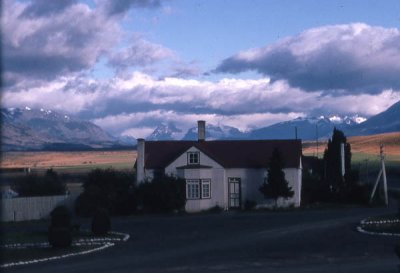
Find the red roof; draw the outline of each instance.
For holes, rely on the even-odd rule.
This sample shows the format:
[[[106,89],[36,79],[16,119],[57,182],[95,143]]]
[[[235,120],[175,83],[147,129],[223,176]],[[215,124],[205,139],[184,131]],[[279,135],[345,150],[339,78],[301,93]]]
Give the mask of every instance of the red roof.
[[[231,140],[227,141],[145,141],[145,169],[162,169],[166,167],[190,148],[194,146],[224,167],[225,168],[264,168],[266,167],[274,149],[278,148],[282,157],[286,168],[298,168],[300,165],[300,160],[302,152],[301,140]]]

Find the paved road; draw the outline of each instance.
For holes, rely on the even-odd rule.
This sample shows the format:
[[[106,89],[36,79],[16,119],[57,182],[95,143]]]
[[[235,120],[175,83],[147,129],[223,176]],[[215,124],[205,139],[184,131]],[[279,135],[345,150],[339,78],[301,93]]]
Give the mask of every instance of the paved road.
[[[172,216],[145,216],[113,219],[114,230],[130,233],[131,237],[129,241],[99,253],[57,261],[8,269],[5,272],[59,272],[94,272],[98,273],[107,272],[260,272],[333,272],[396,272],[400,261],[395,255],[393,250],[398,238],[364,235],[355,231],[355,225],[361,219],[371,215],[377,215],[394,212],[386,209],[348,208],[343,209],[305,210],[286,212],[229,213],[206,215]]]

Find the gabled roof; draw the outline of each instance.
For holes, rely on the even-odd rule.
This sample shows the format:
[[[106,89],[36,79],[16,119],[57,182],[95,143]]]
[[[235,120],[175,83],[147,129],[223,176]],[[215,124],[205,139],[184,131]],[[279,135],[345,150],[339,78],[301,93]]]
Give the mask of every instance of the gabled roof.
[[[191,147],[195,147],[207,155],[225,168],[265,168],[268,164],[274,148],[278,148],[282,156],[286,168],[298,168],[300,164],[300,160],[302,152],[301,144],[301,140],[231,140],[227,141],[145,141],[145,169],[162,169],[166,167]]]

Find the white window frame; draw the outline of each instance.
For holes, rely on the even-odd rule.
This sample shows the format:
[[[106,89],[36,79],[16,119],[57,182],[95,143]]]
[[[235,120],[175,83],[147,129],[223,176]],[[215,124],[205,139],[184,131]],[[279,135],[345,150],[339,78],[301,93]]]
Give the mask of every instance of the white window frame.
[[[186,197],[188,200],[207,199],[211,199],[211,179],[186,179]],[[208,188],[208,192],[204,190]]]
[[[202,179],[201,182],[201,198],[204,199],[211,199],[211,179]],[[208,192],[206,192],[206,195],[204,189],[207,188],[208,188]],[[208,187],[203,187],[206,185]]]
[[[201,197],[201,191],[200,184],[198,179],[187,179],[186,182],[186,198],[189,200],[193,200],[200,199]]]
[[[199,165],[200,163],[200,152],[188,152],[187,155],[187,159],[188,165]],[[197,160],[194,159],[198,158],[197,159]]]

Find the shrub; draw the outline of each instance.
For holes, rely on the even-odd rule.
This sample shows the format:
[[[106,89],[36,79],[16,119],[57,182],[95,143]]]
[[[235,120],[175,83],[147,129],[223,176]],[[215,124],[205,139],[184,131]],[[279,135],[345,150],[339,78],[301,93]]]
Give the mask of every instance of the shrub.
[[[72,242],[72,235],[70,229],[71,228],[63,227],[55,227],[51,226],[49,227],[48,236],[49,244],[54,247],[67,247],[71,246]]]
[[[70,228],[71,220],[71,215],[69,211],[66,207],[61,205],[62,206],[58,206],[54,209],[53,210],[50,215],[51,217],[51,225],[52,227],[61,228],[61,227]]]
[[[92,219],[92,223],[91,228],[93,233],[97,236],[102,236],[107,234],[111,229],[111,221],[109,215],[105,209],[98,209],[94,215]]]
[[[147,181],[139,185],[137,189],[137,197],[140,204],[143,210],[150,212],[166,212],[179,211],[183,210],[186,202],[185,181],[184,179],[166,175],[160,175],[155,177],[151,182]]]
[[[54,247],[66,247],[71,246],[72,242],[71,226],[71,215],[68,209],[64,206],[58,206],[50,213],[51,219],[51,223],[48,232],[48,236],[49,244]]]
[[[43,177],[36,174],[30,174],[26,176],[19,178],[16,182],[15,186],[13,187],[16,192],[22,197],[27,196],[41,196],[62,195],[66,193],[66,186],[55,171],[51,169],[48,169]]]
[[[256,207],[257,203],[256,201],[250,200],[246,200],[244,205],[244,209],[247,210],[252,210]]]
[[[75,205],[76,214],[83,216],[93,216],[96,211],[101,208],[107,209],[111,215],[128,215],[135,211],[136,207],[135,199],[133,193],[133,186],[135,177],[133,173],[127,172],[119,172],[112,169],[108,169],[104,170],[100,169],[96,169],[89,173],[85,180],[83,185],[84,191],[77,199]]]
[[[223,210],[223,208],[218,205],[216,205],[206,210],[205,211],[205,212],[212,213],[221,213]]]

